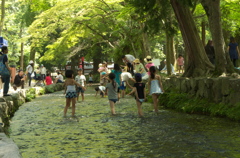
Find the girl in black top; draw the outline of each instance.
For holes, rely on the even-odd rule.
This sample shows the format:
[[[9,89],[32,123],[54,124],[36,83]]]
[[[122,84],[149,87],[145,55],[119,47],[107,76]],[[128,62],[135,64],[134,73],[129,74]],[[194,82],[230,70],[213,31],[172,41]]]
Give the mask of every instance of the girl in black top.
[[[142,77],[140,73],[136,73],[135,76],[136,84],[135,82],[133,88],[132,92],[129,93],[129,95],[133,93],[135,93],[136,104],[137,104],[138,109],[138,113],[139,117],[143,117],[142,106],[141,108],[142,102],[144,102],[146,100],[145,85],[145,83],[142,83]]]

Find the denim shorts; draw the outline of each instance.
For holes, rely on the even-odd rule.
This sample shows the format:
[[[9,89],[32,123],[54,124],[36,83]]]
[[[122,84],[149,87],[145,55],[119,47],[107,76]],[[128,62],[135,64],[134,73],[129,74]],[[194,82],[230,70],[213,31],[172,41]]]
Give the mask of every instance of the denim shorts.
[[[119,100],[117,99],[109,99],[109,101],[113,101],[115,103]]]
[[[76,90],[77,93],[84,93],[84,89],[83,91],[82,87],[77,87]]]

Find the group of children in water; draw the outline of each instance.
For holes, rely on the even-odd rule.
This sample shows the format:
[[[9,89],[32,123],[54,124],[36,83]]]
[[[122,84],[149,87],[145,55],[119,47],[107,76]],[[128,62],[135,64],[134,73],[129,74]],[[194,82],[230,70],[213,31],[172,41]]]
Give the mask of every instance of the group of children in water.
[[[84,100],[84,96],[83,94],[86,89],[86,79],[84,75],[82,74],[82,70],[79,70],[77,75],[74,81],[74,72],[71,70],[66,70],[65,74],[66,78],[65,83],[64,82],[65,89],[66,105],[64,109],[64,116],[66,116],[67,111],[70,106],[71,102],[72,104],[72,116],[75,116],[75,111],[76,97],[78,101],[78,99],[80,94],[82,94],[82,101]],[[114,115],[116,114],[115,109],[115,104],[120,98],[120,87],[123,91],[126,87],[127,86],[122,84],[125,84],[120,82],[115,78],[119,77],[116,72],[115,73],[113,69],[112,72],[108,74],[107,78],[109,82],[107,83],[105,88],[103,85],[102,85],[95,88],[96,92],[96,96],[99,90],[101,96],[104,97],[105,95],[109,97],[108,98],[110,106],[111,114]],[[153,103],[155,112],[158,112],[158,98],[160,94],[164,92],[164,90],[162,84],[160,75],[156,74],[156,68],[157,67],[153,66],[149,68],[149,70],[150,74],[149,79],[147,84],[149,92],[149,95],[152,95]],[[145,90],[146,84],[142,82],[142,76],[139,72],[134,75],[134,80],[135,82],[132,88],[132,91],[128,94],[134,94],[138,110],[138,113],[139,117],[143,117],[142,107],[141,106],[144,101],[146,101],[146,92]]]

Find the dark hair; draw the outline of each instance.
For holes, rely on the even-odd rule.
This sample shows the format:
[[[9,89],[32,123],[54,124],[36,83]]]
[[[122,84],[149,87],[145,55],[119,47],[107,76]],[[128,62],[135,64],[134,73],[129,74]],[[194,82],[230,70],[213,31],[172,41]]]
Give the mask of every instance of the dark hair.
[[[122,72],[121,68],[120,68],[119,64],[114,64],[114,70],[117,71]]]
[[[122,59],[125,58],[125,55],[122,55]]]
[[[95,87],[95,91],[99,91],[99,87]]]
[[[207,46],[211,46],[212,44],[212,40],[208,40]]]
[[[1,50],[2,50],[3,53],[4,51],[9,49],[8,48],[7,46],[2,46]]]
[[[178,56],[179,57],[183,57],[180,53]]]
[[[17,71],[20,72],[24,70],[20,69]]]
[[[72,70],[66,70],[65,74],[66,78],[72,78],[74,73]]]
[[[127,68],[128,66],[127,72],[130,72],[131,66],[132,66],[131,63],[127,63]]]
[[[152,66],[149,68],[150,74],[151,79],[154,79],[155,78],[155,74],[156,70],[155,66]]]
[[[47,72],[46,76],[50,76],[49,72],[48,74]]]
[[[135,77],[136,82],[141,82],[142,81],[142,77],[141,74],[137,73],[136,72]]]
[[[235,38],[234,37],[230,37],[230,43],[235,43]]]
[[[115,74],[114,73],[110,73],[109,75],[109,79],[113,80],[112,81],[112,84],[115,90],[116,84],[116,83],[114,79],[115,79]]]

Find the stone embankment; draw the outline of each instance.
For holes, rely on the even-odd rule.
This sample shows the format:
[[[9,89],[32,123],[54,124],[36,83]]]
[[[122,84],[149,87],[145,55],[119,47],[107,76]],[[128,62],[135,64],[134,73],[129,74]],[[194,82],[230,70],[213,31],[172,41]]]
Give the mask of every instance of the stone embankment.
[[[37,96],[46,93],[51,93],[57,91],[64,89],[63,88],[62,84],[53,84],[48,86],[42,87],[35,87],[28,89],[22,89],[10,95],[12,95],[13,96],[1,97],[0,98],[0,157],[3,158],[21,158],[21,155],[17,146],[13,141],[12,139],[7,136],[8,134],[8,129],[10,120],[19,107],[27,101],[28,101]]]
[[[207,99],[211,102],[218,103],[222,103],[230,105],[235,105],[240,103],[240,79],[238,78],[225,77],[211,78],[193,78],[175,77],[171,77],[166,79],[163,81],[164,88],[169,91],[173,91],[181,93],[186,93],[190,94],[199,98],[205,98]]]

